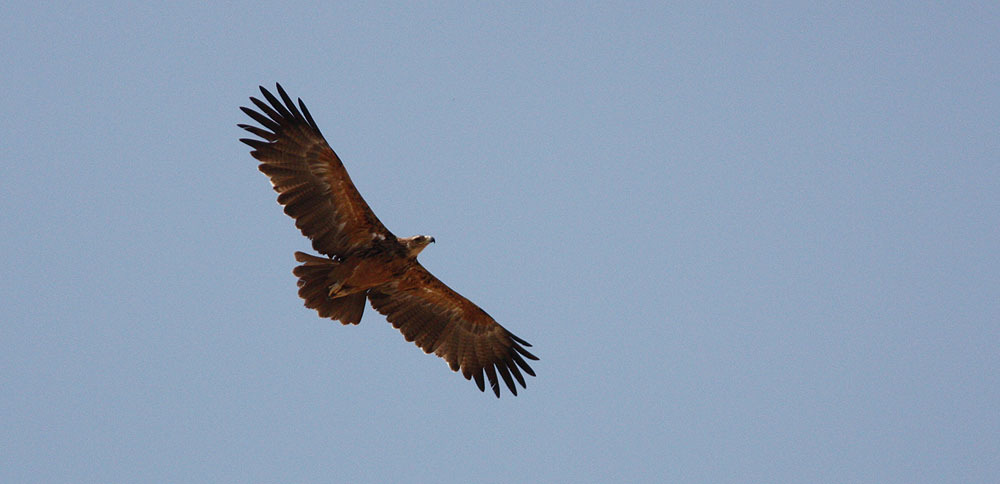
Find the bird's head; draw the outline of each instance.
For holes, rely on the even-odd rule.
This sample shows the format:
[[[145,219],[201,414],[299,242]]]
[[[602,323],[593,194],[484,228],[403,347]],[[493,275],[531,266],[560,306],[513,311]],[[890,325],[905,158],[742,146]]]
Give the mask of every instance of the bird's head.
[[[433,237],[422,235],[421,235],[398,239],[406,248],[410,257],[415,257],[429,244],[436,241]]]

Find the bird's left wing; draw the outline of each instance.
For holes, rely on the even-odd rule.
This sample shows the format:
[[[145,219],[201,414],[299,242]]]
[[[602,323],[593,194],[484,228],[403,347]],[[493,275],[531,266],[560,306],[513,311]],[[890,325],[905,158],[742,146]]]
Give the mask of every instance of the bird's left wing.
[[[480,391],[485,391],[484,372],[494,393],[499,397],[500,389],[497,372],[512,393],[518,395],[514,380],[525,388],[525,380],[520,371],[536,375],[524,359],[539,359],[523,348],[531,345],[509,332],[479,307],[444,284],[418,263],[414,263],[401,277],[388,284],[372,289],[369,296],[372,306],[387,317],[388,321],[401,331],[407,341],[414,342],[427,353],[433,353],[445,359],[453,371],[461,370],[465,379],[475,379]]]

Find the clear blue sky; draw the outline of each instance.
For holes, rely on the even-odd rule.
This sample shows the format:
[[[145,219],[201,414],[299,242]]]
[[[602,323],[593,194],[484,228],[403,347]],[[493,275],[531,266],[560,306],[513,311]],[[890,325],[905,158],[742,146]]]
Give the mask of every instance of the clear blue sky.
[[[0,8],[2,191],[0,208],[0,482],[649,482],[892,483],[1000,481],[1000,8],[995,2],[846,7],[792,2],[741,8],[696,3],[589,6],[574,2],[486,8],[462,3],[351,6],[182,2],[165,11],[147,4],[93,6],[10,1]],[[303,99],[380,219],[398,235],[430,234],[438,241],[420,256],[426,267],[535,346],[537,376],[517,398],[494,399],[409,343],[370,307],[358,328],[320,319],[296,296],[293,251],[309,249],[239,139],[247,97],[276,81]]]

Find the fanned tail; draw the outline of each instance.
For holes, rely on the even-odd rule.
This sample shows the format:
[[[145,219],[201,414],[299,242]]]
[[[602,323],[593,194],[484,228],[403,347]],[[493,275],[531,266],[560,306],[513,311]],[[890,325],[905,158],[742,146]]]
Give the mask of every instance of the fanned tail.
[[[343,324],[358,324],[362,317],[368,291],[363,291],[336,298],[330,298],[330,288],[337,283],[335,275],[338,262],[326,258],[313,256],[302,252],[296,252],[295,257],[298,262],[304,262],[293,270],[293,274],[298,278],[299,295],[305,302],[306,307],[317,311],[320,317],[338,320]]]

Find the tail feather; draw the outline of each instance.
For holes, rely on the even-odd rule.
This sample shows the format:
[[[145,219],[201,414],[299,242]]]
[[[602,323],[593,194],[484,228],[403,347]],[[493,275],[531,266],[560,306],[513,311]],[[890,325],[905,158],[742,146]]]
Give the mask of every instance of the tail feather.
[[[293,274],[298,277],[299,296],[304,300],[306,307],[317,311],[320,317],[338,320],[343,324],[358,324],[362,317],[368,290],[336,298],[329,298],[329,288],[337,282],[335,275],[337,262],[330,259],[314,256],[300,252],[296,252],[295,257],[297,261],[305,263],[293,269]]]

